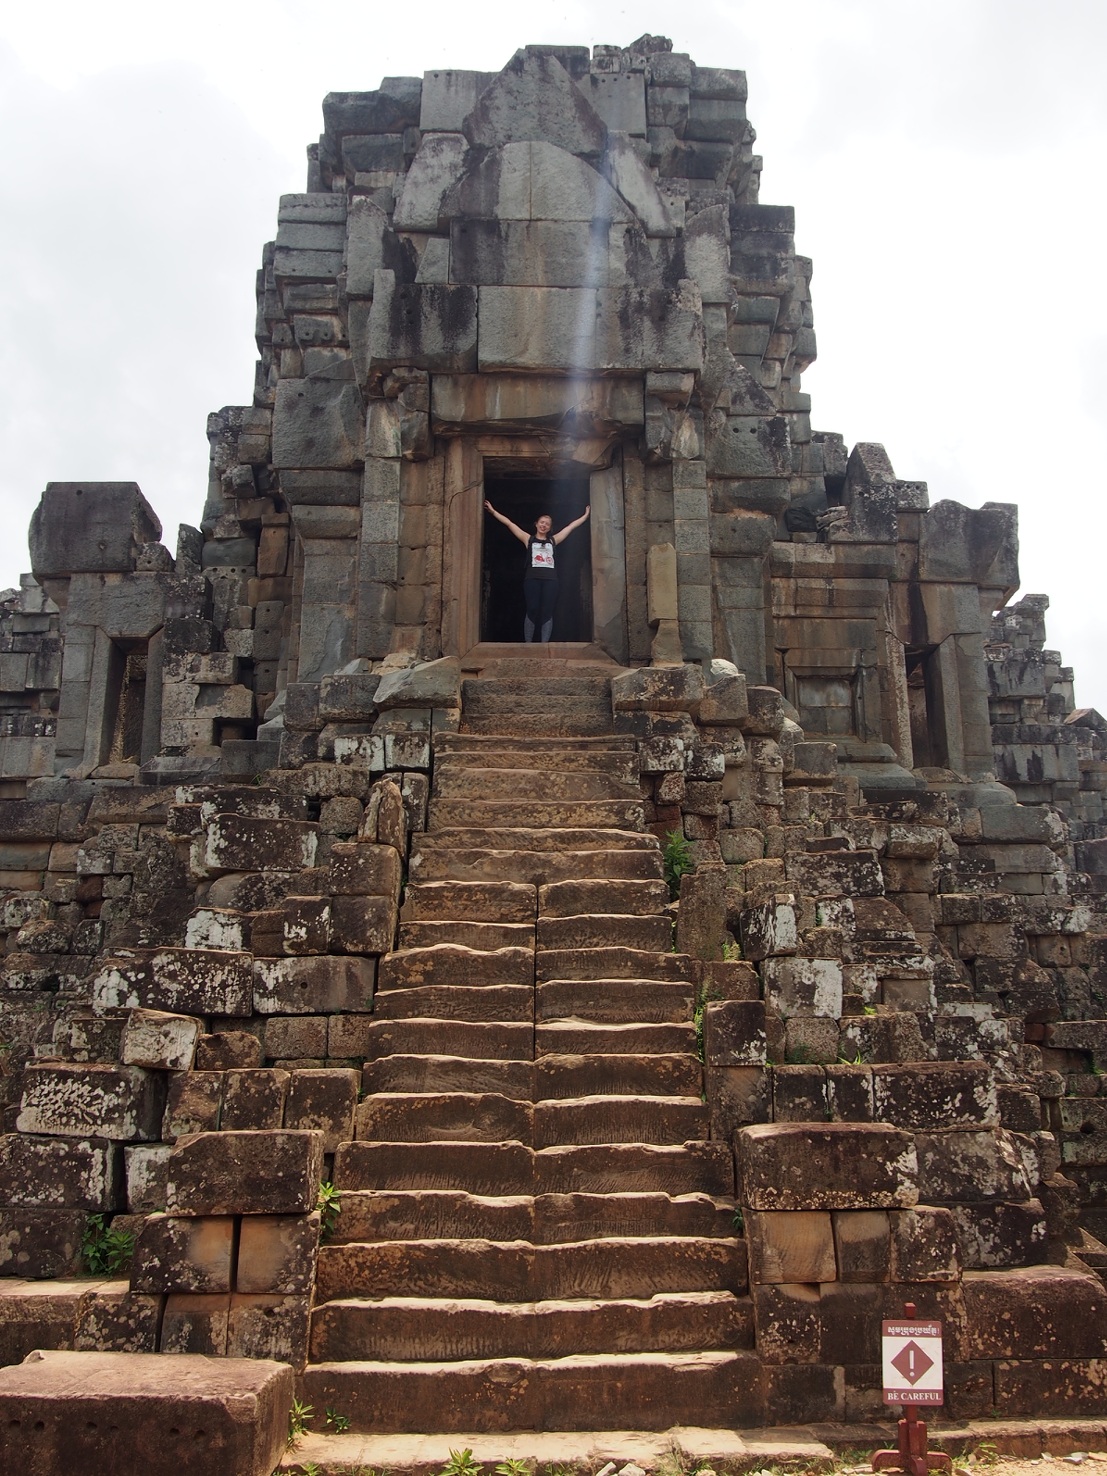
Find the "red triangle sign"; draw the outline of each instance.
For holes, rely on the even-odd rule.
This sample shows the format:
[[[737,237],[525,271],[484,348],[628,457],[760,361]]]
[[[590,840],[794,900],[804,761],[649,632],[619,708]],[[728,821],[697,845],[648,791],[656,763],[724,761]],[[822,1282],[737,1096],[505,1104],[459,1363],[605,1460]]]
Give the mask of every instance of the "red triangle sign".
[[[891,1361],[892,1365],[900,1373],[910,1386],[914,1386],[934,1365],[934,1361],[915,1341],[911,1340],[905,1344]]]

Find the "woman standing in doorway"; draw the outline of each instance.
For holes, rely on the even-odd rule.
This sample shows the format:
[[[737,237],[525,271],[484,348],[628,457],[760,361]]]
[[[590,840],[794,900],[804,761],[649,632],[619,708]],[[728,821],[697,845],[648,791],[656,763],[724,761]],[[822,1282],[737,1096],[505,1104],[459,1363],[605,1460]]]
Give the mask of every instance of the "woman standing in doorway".
[[[526,613],[524,623],[524,640],[528,643],[539,642],[548,643],[551,637],[558,587],[554,549],[574,530],[584,524],[591,512],[588,505],[581,516],[568,524],[555,534],[551,534],[552,518],[546,513],[536,520],[534,535],[530,535],[485,500],[484,507],[493,517],[507,528],[527,549],[527,568],[524,580],[524,594]]]

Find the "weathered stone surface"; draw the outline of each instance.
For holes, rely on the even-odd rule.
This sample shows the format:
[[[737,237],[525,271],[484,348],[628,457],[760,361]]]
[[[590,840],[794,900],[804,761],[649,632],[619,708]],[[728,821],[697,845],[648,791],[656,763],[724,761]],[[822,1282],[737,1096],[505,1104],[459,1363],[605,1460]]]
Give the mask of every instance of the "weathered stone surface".
[[[145,956],[106,958],[91,982],[93,1005],[107,1009],[126,1007],[171,1011],[195,1011],[198,1015],[248,1016],[252,1011],[253,972],[251,956],[238,953],[184,948],[166,948]]]
[[[137,1239],[131,1265],[130,1282],[132,1290],[145,1293],[228,1293],[232,1288],[235,1225],[232,1217],[176,1218],[168,1215],[155,1214],[147,1216]]]
[[[16,1126],[20,1133],[57,1135],[75,1138],[101,1137],[112,1141],[151,1140],[158,1138],[165,1101],[165,1078],[137,1067],[117,1067],[91,1063],[77,1066],[45,1065],[30,1066],[25,1073],[23,1094]]]
[[[170,1162],[167,1181],[167,1210],[170,1215],[306,1214],[313,1210],[322,1169],[322,1134],[311,1130],[230,1131],[195,1135],[179,1140]]]
[[[49,1208],[53,1207],[82,1208],[93,1213],[118,1209],[121,1187],[120,1148],[105,1140],[32,1136],[21,1131],[0,1136],[0,1202],[12,1207]]]
[[[135,483],[90,482],[83,483],[49,482],[31,519],[30,546],[32,569],[37,579],[64,576],[76,573],[131,572],[135,567],[141,545],[161,539],[161,523]]]
[[[895,1208],[915,1205],[920,1194],[917,1185],[918,1166],[911,1135],[883,1125],[834,1123],[822,1124],[758,1124],[740,1129],[735,1139],[740,1202],[753,1209],[780,1210]]]
[[[242,1358],[213,1360],[186,1355],[49,1352],[35,1352],[28,1361],[0,1371],[0,1455],[6,1464],[36,1476],[68,1469],[96,1475],[117,1470],[206,1475],[216,1469],[233,1470],[243,1476],[268,1476],[284,1449],[293,1388],[291,1369],[276,1362]],[[121,1466],[120,1430],[126,1429],[126,1466]]]
[[[259,1014],[307,1014],[366,1011],[370,1008],[374,990],[375,964],[372,959],[329,957],[259,959],[254,962],[254,1010]]]
[[[123,1030],[120,1049],[120,1059],[123,1064],[165,1070],[188,1071],[192,1066],[198,1041],[203,1031],[203,1022],[198,1018],[136,1008],[129,1015]]]

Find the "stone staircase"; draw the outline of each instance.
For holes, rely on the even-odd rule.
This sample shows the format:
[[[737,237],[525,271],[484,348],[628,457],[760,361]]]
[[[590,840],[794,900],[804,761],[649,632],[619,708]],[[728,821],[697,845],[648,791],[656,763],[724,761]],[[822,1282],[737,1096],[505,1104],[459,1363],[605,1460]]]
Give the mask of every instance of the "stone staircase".
[[[466,684],[466,733],[437,735],[428,829],[413,846],[397,951],[382,961],[355,1140],[339,1146],[334,1171],[343,1206],[336,1236],[320,1250],[305,1398],[345,1413],[354,1429],[400,1432],[529,1429],[669,1428],[695,1409],[697,1424],[738,1424],[756,1418],[758,1378],[743,1241],[735,1236],[732,1162],[728,1144],[710,1142],[694,1028],[696,965],[674,952],[658,842],[645,828],[634,739],[610,735],[610,704],[595,699],[606,678],[545,679],[534,698],[517,679]]]

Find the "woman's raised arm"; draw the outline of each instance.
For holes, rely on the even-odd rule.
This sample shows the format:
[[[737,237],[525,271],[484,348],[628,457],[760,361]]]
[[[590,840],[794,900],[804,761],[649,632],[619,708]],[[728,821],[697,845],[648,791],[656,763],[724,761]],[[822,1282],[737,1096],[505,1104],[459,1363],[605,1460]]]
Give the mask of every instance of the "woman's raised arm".
[[[509,529],[526,547],[529,543],[529,535],[511,520],[494,508],[490,501],[486,499],[483,507],[499,522]]]
[[[581,516],[568,524],[553,536],[553,543],[559,544],[573,531],[587,521],[590,515],[590,505],[585,508]]]

